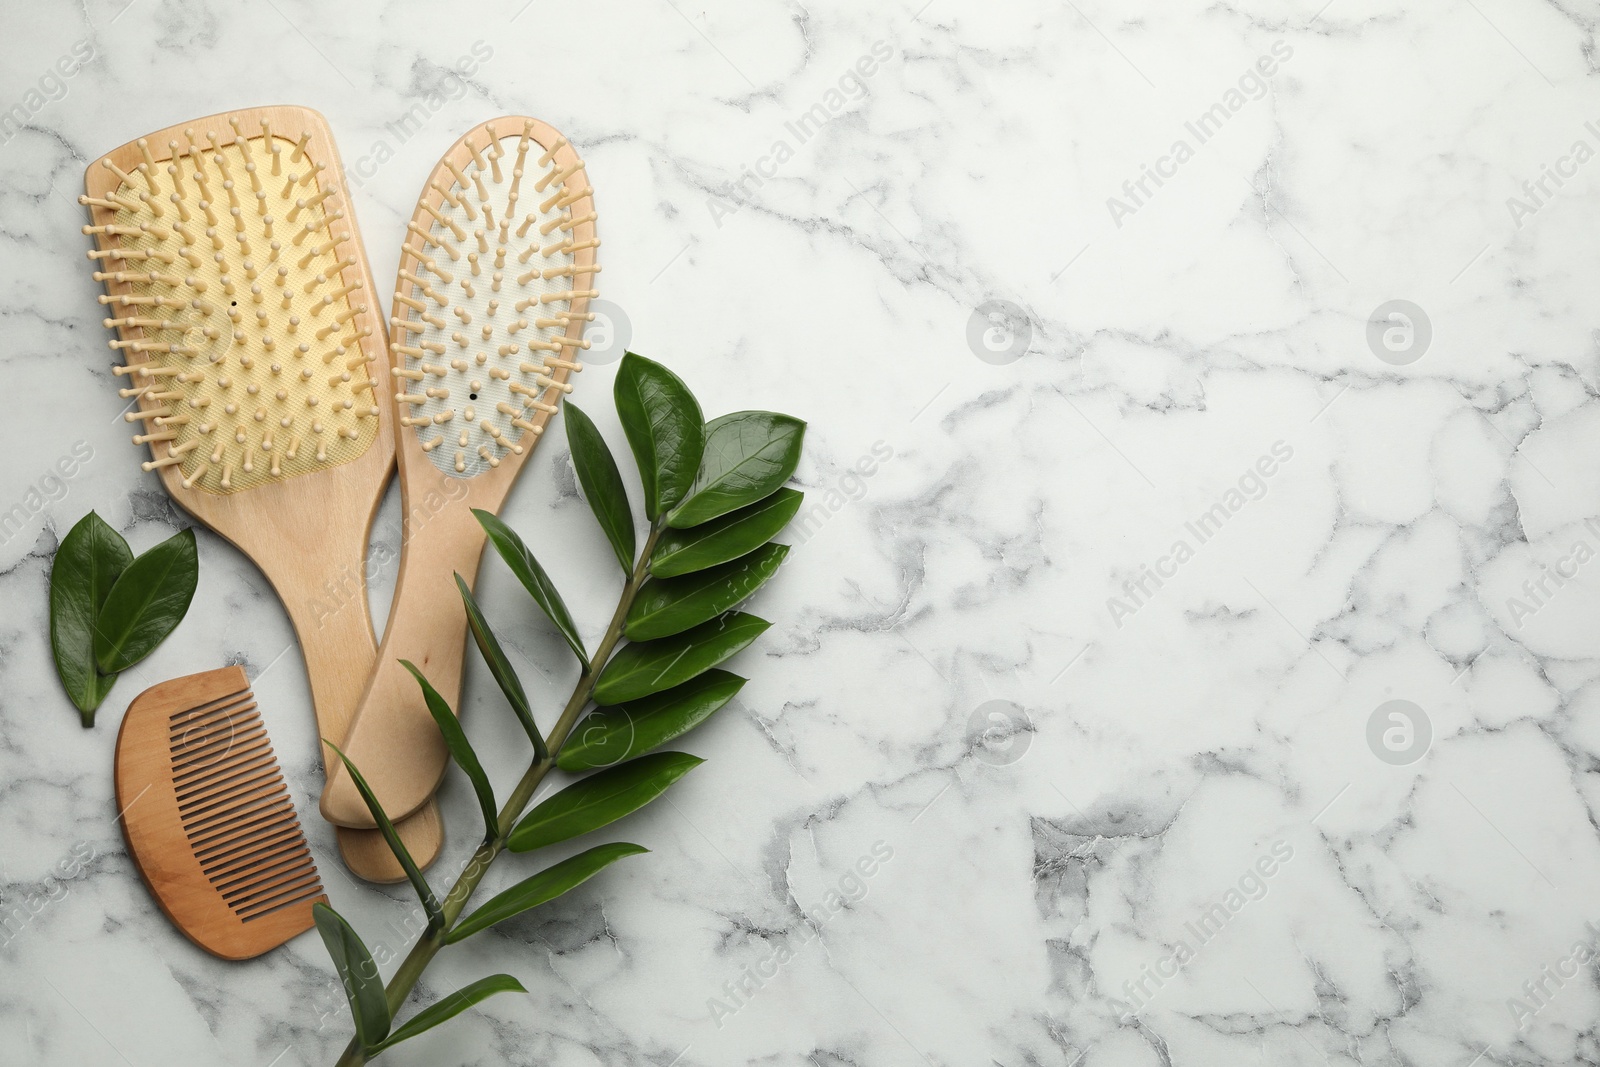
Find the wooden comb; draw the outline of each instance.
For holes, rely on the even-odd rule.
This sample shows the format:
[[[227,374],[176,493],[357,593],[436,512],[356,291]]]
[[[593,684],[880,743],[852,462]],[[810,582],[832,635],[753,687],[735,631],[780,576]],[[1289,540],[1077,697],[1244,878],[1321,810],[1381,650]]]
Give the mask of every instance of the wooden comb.
[[[195,944],[221,958],[238,960],[256,957],[313,926],[312,904],[328,902],[242,667],[232,666],[170,680],[147,689],[132,701],[123,719],[116,744],[115,783],[122,827],[134,863],[164,913]]]

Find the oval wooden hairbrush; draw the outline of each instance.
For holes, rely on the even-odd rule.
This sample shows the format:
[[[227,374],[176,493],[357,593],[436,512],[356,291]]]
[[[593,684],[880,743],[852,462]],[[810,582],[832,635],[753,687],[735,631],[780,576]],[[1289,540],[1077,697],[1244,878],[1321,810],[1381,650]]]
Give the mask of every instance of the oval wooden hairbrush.
[[[375,671],[351,726],[345,749],[391,817],[409,813],[429,802],[445,771],[448,753],[418,685],[398,661],[411,660],[454,708],[458,707],[467,620],[452,574],[472,585],[486,537],[472,510],[498,511],[579,366],[576,358],[597,272],[594,204],[584,163],[566,139],[540,120],[517,116],[494,119],[470,130],[445,154],[428,181],[409,225],[394,296],[392,328],[399,470],[407,525],[393,607]],[[346,826],[372,827],[372,817],[342,766],[331,770],[321,804],[325,819]]]
[[[137,406],[124,417],[144,427],[132,440],[152,449],[147,463],[181,507],[250,557],[274,586],[290,616],[306,662],[320,736],[342,740],[375,659],[376,643],[367,607],[364,562],[371,524],[394,462],[394,429],[384,401],[390,391],[384,335],[365,255],[343,185],[338,153],[322,115],[299,107],[267,107],[202,118],[127,143],[91,164],[85,178],[96,269],[124,365],[113,368]],[[339,832],[340,849],[351,869],[367,879],[392,882],[405,877],[378,833]],[[429,806],[401,829],[418,863],[431,862],[443,841],[437,809]]]

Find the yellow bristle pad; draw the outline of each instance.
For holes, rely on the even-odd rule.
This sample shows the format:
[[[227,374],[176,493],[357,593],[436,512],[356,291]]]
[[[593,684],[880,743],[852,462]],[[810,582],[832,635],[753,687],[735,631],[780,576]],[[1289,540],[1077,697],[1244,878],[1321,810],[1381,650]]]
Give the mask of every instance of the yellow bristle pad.
[[[121,179],[96,216],[102,247],[89,255],[113,292],[105,301],[109,324],[119,329],[124,397],[141,397],[128,419],[143,424],[136,443],[150,443],[153,457],[146,469],[177,465],[184,486],[226,494],[349,462],[363,455],[377,436],[382,398],[375,396],[358,336],[361,309],[379,306],[375,294],[347,279],[355,251],[340,223],[347,208],[334,179],[292,140],[263,131],[243,141],[225,127],[195,130],[176,148],[140,145],[148,161]]]
[[[393,308],[400,415],[416,432],[430,461],[449,477],[473,477],[532,446],[525,438],[533,419],[551,411],[567,386],[557,383],[556,373],[579,369],[575,358],[581,343],[566,337],[574,301],[581,303],[595,293],[594,240],[581,241],[573,234],[593,221],[588,183],[582,162],[560,163],[555,152],[520,133],[493,138],[480,133],[469,138],[470,160],[460,167],[448,161],[450,180],[433,182],[421,203],[407,243],[413,259]]]

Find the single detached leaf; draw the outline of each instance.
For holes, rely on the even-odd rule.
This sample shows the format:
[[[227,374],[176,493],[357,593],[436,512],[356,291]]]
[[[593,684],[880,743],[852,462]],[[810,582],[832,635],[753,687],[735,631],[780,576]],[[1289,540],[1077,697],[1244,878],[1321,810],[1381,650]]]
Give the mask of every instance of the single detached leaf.
[[[113,585],[133,558],[125,540],[92,510],[69,531],[59,546],[52,565],[50,585],[51,641],[55,664],[64,688],[81,714],[84,726],[93,726],[93,712],[105,698],[115,681],[115,674],[103,675],[98,671],[94,652],[96,620]]]
[[[772,494],[788,480],[799,461],[806,423],[793,417],[765,411],[744,411],[722,416],[707,424],[704,448],[699,469],[687,496],[668,516],[668,526],[680,529],[693,527],[760,500]]]
[[[688,530],[664,529],[658,540],[649,565],[651,575],[660,578],[680,576],[733,560],[754,550],[782,530],[796,514],[805,496],[802,492],[789,488],[782,488],[760,501]]]
[[[313,905],[314,922],[340,977],[348,999],[354,1021],[357,1041],[363,1049],[372,1050],[388,1033],[391,1021],[384,986],[373,958],[360,938],[346,920],[330,907],[320,902]]]
[[[666,752],[644,756],[584,778],[540,803],[519,822],[508,837],[507,847],[512,851],[524,852],[569,839],[605,826],[648,804],[689,771],[703,762],[701,758],[678,752]]]
[[[101,609],[95,627],[95,659],[101,673],[121,672],[144,658],[168,636],[186,614],[196,588],[198,576],[198,556],[193,528],[184,530],[130,561],[112,586]]]
[[[634,756],[647,752],[691,730],[729,702],[745,683],[746,678],[714,668],[681,685],[636,701],[607,708],[597,708],[578,725],[558,754],[557,764],[563,771],[574,772],[615,765]]]
[[[655,641],[627,645],[614,655],[604,668],[593,690],[593,698],[597,704],[608,706],[636,700],[681,684],[718,665],[752,643],[771,624],[755,616],[735,611],[674,636]]]
[[[686,385],[665,366],[628,351],[621,360],[613,388],[617,410],[640,472],[647,520],[654,522],[658,515],[679,503],[692,484],[701,460],[705,428],[700,406]]]
[[[624,573],[631,574],[634,565],[635,545],[634,523],[622,478],[611,452],[594,424],[584,412],[569,401],[563,404],[568,441],[578,479],[589,504],[612,546]]]
[[[456,573],[455,580],[466,609],[469,628],[481,653],[493,676],[533,744],[536,758],[542,761],[547,755],[545,741],[535,721],[527,698],[516,673],[507,658],[463,579]]]
[[[528,992],[518,980],[506,974],[496,974],[471,983],[418,1013],[371,1050],[375,1053],[382,1051],[435,1027],[489,997],[502,992]]]
[[[790,548],[785,544],[768,544],[736,560],[682,577],[650,580],[641,591],[629,611],[625,625],[625,635],[632,641],[650,641],[676,634],[707,621],[747,599],[775,574]]]
[[[401,664],[415,677],[422,689],[427,707],[438,725],[453,759],[466,774],[471,782],[485,820],[486,831],[485,840],[491,839],[498,834],[497,808],[491,785],[457,718],[445,700],[409,660],[400,660]]]
[[[442,909],[435,895],[374,794],[356,767],[342,751],[327,738],[322,741],[338,755],[367,806],[391,850],[405,872],[429,919],[429,930],[442,928],[444,921]]]
[[[648,852],[643,846],[627,843],[610,843],[593,848],[554,865],[516,884],[492,898],[446,933],[443,940],[447,944],[455,943],[473,934],[556,898],[576,887],[612,863],[625,857]]]
[[[556,627],[572,649],[585,671],[590,666],[587,654],[572,618],[557,589],[517,533],[495,515],[475,508],[474,513],[501,557]]]

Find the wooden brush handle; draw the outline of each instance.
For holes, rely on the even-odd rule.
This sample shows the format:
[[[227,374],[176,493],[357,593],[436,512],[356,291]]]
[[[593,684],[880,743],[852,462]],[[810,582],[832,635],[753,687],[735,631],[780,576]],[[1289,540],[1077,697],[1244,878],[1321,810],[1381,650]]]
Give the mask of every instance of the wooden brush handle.
[[[410,529],[402,551],[400,572],[388,626],[371,679],[358,705],[343,748],[393,820],[408,816],[427,802],[441,782],[449,757],[441,733],[427,709],[420,686],[399,661],[411,661],[452,708],[458,711],[467,625],[465,610],[453,578],[456,573],[472,586],[485,542],[485,532],[465,503],[447,503]],[[320,806],[324,817],[337,825],[364,828],[376,825],[343,766],[331,766]]]
[[[290,551],[280,552],[261,544],[252,553],[278,592],[294,626],[306,667],[319,733],[343,747],[377,652],[368,607],[365,572],[358,562],[365,558],[368,529],[362,526],[356,540],[354,524],[336,524],[323,532],[326,539],[315,556],[292,554],[293,542],[284,542]],[[365,880],[382,883],[402,882],[406,875],[376,830],[341,827],[337,827],[338,846],[350,871]],[[437,857],[443,845],[443,827],[436,804],[429,803],[406,819],[395,818],[397,830],[417,864],[425,868]],[[338,757],[318,742],[326,774]]]
[[[317,553],[289,560],[261,559],[261,549],[254,554],[282,599],[296,633],[306,665],[320,736],[343,745],[366,682],[366,673],[375,661],[376,645],[368,610],[366,577],[361,563],[366,553],[366,531],[362,529],[359,543],[353,542],[354,529],[337,526],[322,531]],[[338,762],[336,754],[319,744],[325,770],[330,774]]]
[[[385,884],[405,882],[407,877],[379,830],[335,827],[339,850],[349,870],[366,881]],[[436,798],[430,798],[429,802],[412,815],[396,822],[395,828],[407,850],[419,867],[426,870],[438,856],[444,842],[444,829]]]

